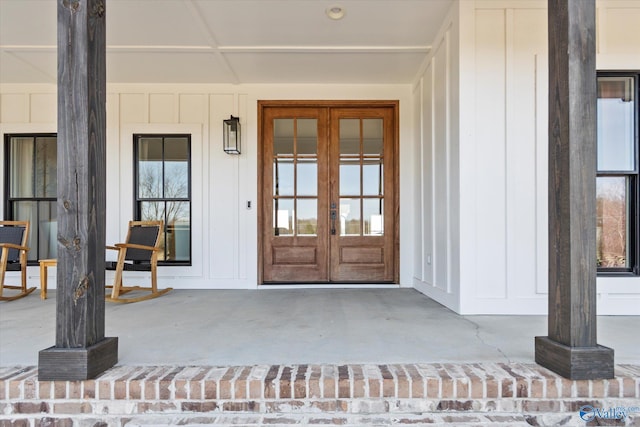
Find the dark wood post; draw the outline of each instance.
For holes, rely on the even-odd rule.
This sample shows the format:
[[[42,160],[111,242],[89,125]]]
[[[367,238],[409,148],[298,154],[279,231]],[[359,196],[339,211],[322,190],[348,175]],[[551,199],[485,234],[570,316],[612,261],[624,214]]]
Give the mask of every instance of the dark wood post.
[[[106,180],[106,69],[105,0],[57,0],[58,56],[58,192],[57,197],[58,247],[56,314],[56,342],[54,347],[39,351],[39,380],[80,380],[93,378],[117,363],[117,338],[105,338],[105,299],[104,278],[105,274]]]
[[[548,0],[549,63],[549,276],[548,337],[535,337],[535,359],[537,363],[550,369],[567,378],[576,379],[612,378],[614,374],[614,353],[612,349],[598,345],[596,338],[596,202],[596,127],[595,0]]]

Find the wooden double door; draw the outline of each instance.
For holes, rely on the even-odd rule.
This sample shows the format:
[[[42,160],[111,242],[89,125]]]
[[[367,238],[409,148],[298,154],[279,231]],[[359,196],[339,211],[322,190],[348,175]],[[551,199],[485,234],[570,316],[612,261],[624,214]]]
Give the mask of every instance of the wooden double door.
[[[397,122],[398,102],[278,102],[260,101],[259,105],[260,218],[260,250],[261,282],[266,283],[392,283],[398,281],[398,231]]]

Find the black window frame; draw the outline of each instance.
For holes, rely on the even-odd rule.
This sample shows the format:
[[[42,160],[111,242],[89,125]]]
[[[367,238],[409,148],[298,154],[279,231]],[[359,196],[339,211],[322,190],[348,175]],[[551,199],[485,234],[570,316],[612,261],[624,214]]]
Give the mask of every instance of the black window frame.
[[[33,138],[34,140],[38,138],[54,138],[56,141],[56,156],[57,154],[57,133],[53,132],[13,132],[4,134],[4,189],[4,216],[6,220],[23,220],[23,218],[18,218],[16,214],[15,205],[18,202],[28,201],[39,202],[52,202],[57,203],[57,193],[55,197],[12,197],[11,194],[12,173],[10,151],[10,143],[13,138]],[[38,260],[43,258],[40,254],[40,249],[39,244],[41,231],[38,220],[38,224],[31,224],[30,231],[30,249],[27,255],[28,258],[27,265],[31,266],[35,266],[39,264]],[[34,171],[36,169],[32,164]],[[46,258],[51,258],[51,256],[47,256]]]
[[[635,277],[640,275],[640,172],[640,133],[639,129],[640,117],[640,71],[624,70],[626,71],[597,71],[597,78],[604,77],[631,77],[634,81],[634,118],[633,122],[634,128],[634,171],[622,171],[598,170],[596,165],[597,177],[629,177],[628,198],[629,208],[627,212],[628,232],[628,246],[627,251],[628,267],[597,267],[597,273],[598,277],[621,277],[628,276]]]
[[[134,174],[133,185],[133,215],[135,220],[141,220],[141,202],[189,202],[189,260],[159,260],[157,265],[166,266],[191,266],[193,261],[193,223],[192,219],[193,215],[192,210],[192,135],[183,133],[137,133],[133,135],[133,170]],[[188,189],[186,198],[140,198],[138,190],[139,188],[139,173],[138,166],[139,162],[138,153],[138,148],[139,140],[145,138],[160,138],[164,139],[181,138],[186,138],[188,146]],[[167,241],[168,229],[165,209],[164,228],[163,233],[165,242]],[[164,145],[163,143],[163,180],[164,178]]]

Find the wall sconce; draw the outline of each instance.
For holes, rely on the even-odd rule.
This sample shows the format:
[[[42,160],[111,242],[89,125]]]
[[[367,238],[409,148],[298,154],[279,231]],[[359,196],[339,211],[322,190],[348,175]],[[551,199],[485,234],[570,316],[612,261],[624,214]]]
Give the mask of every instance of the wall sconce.
[[[229,119],[224,120],[223,129],[223,148],[226,154],[240,154],[241,133],[240,135],[241,128],[238,117],[231,115]]]

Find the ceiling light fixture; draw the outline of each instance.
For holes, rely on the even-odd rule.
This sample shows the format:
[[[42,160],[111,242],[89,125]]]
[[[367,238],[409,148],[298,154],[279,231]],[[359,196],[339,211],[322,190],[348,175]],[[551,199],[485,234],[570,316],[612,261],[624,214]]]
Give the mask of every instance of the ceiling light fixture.
[[[328,17],[333,20],[338,20],[342,19],[345,15],[345,10],[342,6],[336,5],[327,8],[325,12]]]

